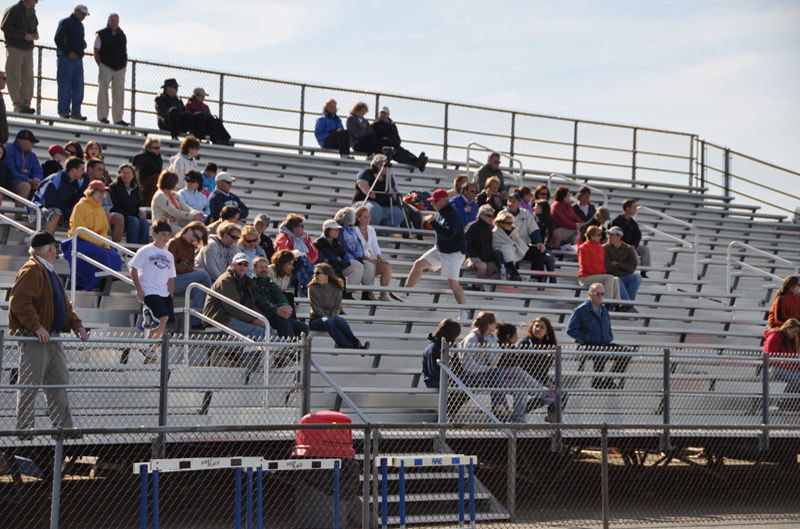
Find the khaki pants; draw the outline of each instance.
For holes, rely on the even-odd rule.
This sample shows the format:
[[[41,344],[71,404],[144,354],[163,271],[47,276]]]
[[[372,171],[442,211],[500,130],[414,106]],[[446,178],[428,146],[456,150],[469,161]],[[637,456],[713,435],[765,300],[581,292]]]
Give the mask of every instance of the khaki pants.
[[[24,50],[17,48],[7,47],[6,71],[8,91],[13,104],[14,111],[19,111],[25,108],[30,107],[33,95],[34,84],[33,69],[33,50]]]
[[[113,70],[107,66],[101,63],[99,67],[98,84],[97,115],[98,120],[104,119],[108,119],[109,103],[109,96],[108,98],[109,84],[111,87],[112,113],[112,122],[115,123],[122,121],[124,109],[124,99],[126,68],[118,70]]]
[[[603,284],[605,291],[605,299],[612,299],[617,300],[621,299],[618,279],[612,275],[608,274],[598,274],[579,278],[579,284],[588,287],[595,283],[599,283]]]
[[[20,343],[19,385],[69,385],[69,380],[65,352],[61,342],[50,342],[46,343],[25,341]],[[54,427],[59,428],[73,428],[66,388],[43,388],[50,416]],[[17,397],[17,429],[28,429],[35,427],[35,415],[34,404],[38,389],[19,389]]]
[[[374,265],[368,261],[360,262],[355,259],[351,259],[350,266],[344,269],[344,274],[348,283],[352,285],[362,285],[366,286],[374,284],[375,272]]]

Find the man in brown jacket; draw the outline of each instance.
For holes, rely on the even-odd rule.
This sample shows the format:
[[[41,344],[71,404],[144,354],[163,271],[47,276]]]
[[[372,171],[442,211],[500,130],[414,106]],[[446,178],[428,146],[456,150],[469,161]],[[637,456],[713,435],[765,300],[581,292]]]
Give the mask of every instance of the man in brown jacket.
[[[12,333],[23,336],[35,336],[38,341],[20,341],[19,385],[69,385],[69,379],[65,352],[61,341],[50,342],[50,337],[57,337],[63,332],[74,331],[84,342],[90,338],[80,319],[71,306],[64,289],[52,266],[56,256],[58,244],[53,235],[46,231],[38,231],[31,239],[30,258],[22,268],[16,278],[10,294],[9,328]],[[43,388],[51,419],[55,427],[73,428],[66,388]],[[37,389],[19,389],[17,401],[17,429],[35,428],[34,405]]]
[[[621,228],[615,226],[607,230],[608,242],[603,245],[605,252],[605,263],[606,273],[617,277],[619,281],[620,294],[621,300],[634,300],[643,280],[641,275],[636,273],[637,263],[637,257],[636,252],[632,246],[622,242],[623,232]],[[625,312],[638,312],[631,306],[621,306],[620,311]]]

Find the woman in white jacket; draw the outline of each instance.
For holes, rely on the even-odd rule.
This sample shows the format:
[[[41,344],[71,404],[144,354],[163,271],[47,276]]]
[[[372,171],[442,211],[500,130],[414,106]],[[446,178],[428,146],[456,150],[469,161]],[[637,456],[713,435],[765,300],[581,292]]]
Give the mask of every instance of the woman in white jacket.
[[[372,263],[374,267],[374,275],[380,278],[380,285],[383,287],[389,286],[392,274],[392,267],[390,263],[383,258],[377,239],[376,233],[374,229],[370,224],[371,217],[369,208],[362,206],[356,209],[356,232],[364,250],[364,259]],[[378,300],[383,301],[392,301],[387,292],[381,292]],[[370,293],[370,297],[375,295]]]
[[[528,252],[528,247],[521,237],[518,229],[514,224],[514,218],[511,213],[504,211],[498,214],[494,220],[494,227],[492,231],[492,247],[494,251],[499,251],[502,255],[510,281],[522,281],[517,268],[516,263],[522,260]]]
[[[203,213],[195,210],[188,206],[178,193],[174,192],[179,179],[176,173],[164,169],[159,176],[157,187],[159,187],[153,198],[152,205],[152,218],[157,219],[166,218],[173,227],[173,234],[177,233],[184,226],[192,221],[203,221]]]
[[[177,174],[181,178],[185,176],[188,171],[192,170],[200,172],[197,163],[196,158],[198,154],[200,146],[200,141],[195,136],[188,136],[181,143],[179,152],[170,157],[170,165],[167,169]]]
[[[465,382],[468,387],[492,387],[541,389],[545,387],[519,367],[500,368],[503,352],[494,335],[497,325],[496,316],[490,312],[480,312],[473,323],[471,332],[460,342],[459,348],[488,349],[480,352],[460,352],[459,356],[466,378]],[[514,422],[524,423],[527,403],[530,394],[520,391],[513,393],[514,406],[510,416]],[[500,418],[509,416],[505,394],[498,392],[491,392],[492,412]]]

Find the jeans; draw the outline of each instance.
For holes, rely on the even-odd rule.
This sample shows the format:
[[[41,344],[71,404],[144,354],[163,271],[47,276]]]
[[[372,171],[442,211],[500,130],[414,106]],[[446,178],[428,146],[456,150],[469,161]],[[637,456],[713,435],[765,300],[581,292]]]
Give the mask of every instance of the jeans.
[[[176,275],[174,282],[174,294],[184,294],[190,283],[198,283],[208,288],[211,288],[212,282],[207,272],[203,270],[197,270],[190,272]],[[202,313],[206,296],[205,292],[196,289],[191,292],[191,308],[196,311]],[[201,320],[195,316],[190,316],[190,325],[197,325],[201,324]]]
[[[310,320],[309,325],[310,329],[314,331],[322,331],[327,332],[334,341],[337,348],[359,348],[361,344],[359,340],[355,337],[349,325],[345,319],[340,316],[333,318],[324,317]]]
[[[128,244],[148,244],[150,239],[150,226],[147,219],[130,215],[125,218],[126,233],[126,237]]]
[[[773,365],[771,369],[772,378],[777,381],[788,382],[783,392],[787,394],[796,394],[800,393],[800,372],[796,371],[792,371],[779,366]],[[800,398],[794,398],[790,399],[781,399],[778,406],[782,409],[800,409]]]
[[[309,326],[295,319],[281,317],[277,315],[269,319],[269,323],[276,332],[279,337],[290,339],[298,337],[302,334],[309,335]]]
[[[65,56],[58,56],[57,61],[58,109],[58,115],[77,116],[81,114],[81,107],[84,94],[84,82],[83,59],[79,58],[72,60]]]
[[[365,205],[369,209],[371,217],[370,224],[375,225],[391,226],[395,227],[400,226],[404,219],[403,212],[398,206],[387,207],[381,206],[376,202],[368,200]]]
[[[487,371],[479,374],[469,375],[468,380],[468,386],[542,389],[546,388],[533,378],[520,367],[511,367],[509,368],[491,368]],[[512,417],[515,422],[524,422],[528,397],[528,393],[516,391],[513,395],[514,405]],[[491,398],[492,404],[495,408],[501,405],[505,408],[505,394],[492,391]]]
[[[637,294],[642,282],[641,274],[635,273],[628,275],[618,277],[620,292],[620,296],[622,300],[635,300]]]
[[[267,331],[265,327],[260,327],[254,324],[247,323],[232,317],[231,317],[227,325],[231,329],[251,339],[262,342],[267,341]],[[256,366],[260,363],[261,355],[261,351],[245,351],[242,347],[237,347],[234,352],[243,364],[251,368]]]

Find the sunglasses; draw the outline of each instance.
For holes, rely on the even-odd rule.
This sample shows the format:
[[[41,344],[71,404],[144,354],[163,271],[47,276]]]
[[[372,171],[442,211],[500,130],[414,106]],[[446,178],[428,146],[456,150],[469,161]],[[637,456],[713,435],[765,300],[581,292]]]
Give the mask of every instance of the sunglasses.
[[[250,266],[249,265],[249,263],[245,261],[243,262],[239,262],[235,263],[235,266],[244,267]]]
[[[591,293],[591,295],[592,295],[600,297],[604,297],[605,295],[605,293]]]
[[[247,243],[255,243],[259,240],[257,239],[244,239],[244,242]]]
[[[314,275],[316,276],[321,275],[328,275],[323,272],[319,271],[314,271]]]
[[[228,234],[229,237],[233,240],[238,240],[240,238],[241,234],[235,234],[237,235],[232,234]]]
[[[202,236],[202,235],[197,232],[193,231],[192,230],[193,237],[198,240],[201,240]]]
[[[513,224],[513,221],[508,221],[508,220],[506,221],[501,221],[500,224],[509,225]]]

